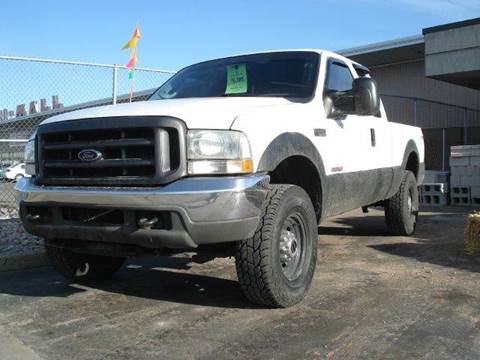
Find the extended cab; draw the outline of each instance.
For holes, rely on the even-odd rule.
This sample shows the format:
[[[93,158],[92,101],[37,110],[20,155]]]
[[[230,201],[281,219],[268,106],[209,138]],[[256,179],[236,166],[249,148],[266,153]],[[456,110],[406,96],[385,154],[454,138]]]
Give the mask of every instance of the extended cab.
[[[79,281],[111,276],[128,256],[156,253],[194,252],[193,261],[203,262],[218,256],[235,256],[238,279],[247,297],[254,302],[271,306],[290,306],[306,296],[316,265],[318,223],[325,218],[361,207],[384,206],[387,227],[394,234],[409,235],[414,232],[418,214],[418,185],[422,181],[424,169],[424,148],[422,132],[419,128],[388,122],[375,82],[366,67],[327,51],[307,50],[269,52],[230,57],[195,64],[178,72],[157,90],[148,101],[92,108],[51,117],[42,123],[26,147],[27,170],[33,177],[20,180],[16,186],[21,218],[28,232],[45,238],[47,254],[56,269],[65,276]]]

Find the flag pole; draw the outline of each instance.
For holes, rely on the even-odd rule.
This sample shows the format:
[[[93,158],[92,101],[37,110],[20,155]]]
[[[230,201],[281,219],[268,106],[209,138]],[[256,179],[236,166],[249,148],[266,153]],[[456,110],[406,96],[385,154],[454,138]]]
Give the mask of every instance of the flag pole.
[[[133,84],[133,80],[131,80],[130,87],[129,101],[130,103],[132,102],[133,92],[134,85]]]
[[[135,77],[134,73],[135,69],[135,62],[133,66],[129,71],[130,73],[130,88],[129,101],[131,104],[132,100],[134,91],[134,85]],[[137,51],[136,45],[133,50],[133,58],[136,59],[136,49]]]
[[[130,40],[123,46],[122,50],[130,48],[131,49],[131,54],[128,62],[126,66],[128,70],[128,76],[130,80],[130,85],[129,102],[131,103],[133,98],[134,88],[134,82],[135,78],[134,74],[136,65],[137,49],[137,42],[140,37],[140,32],[138,24]]]

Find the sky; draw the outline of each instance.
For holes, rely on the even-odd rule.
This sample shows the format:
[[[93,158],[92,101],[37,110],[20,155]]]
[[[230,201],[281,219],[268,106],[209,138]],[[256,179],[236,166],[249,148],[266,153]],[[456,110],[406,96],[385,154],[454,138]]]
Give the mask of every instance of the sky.
[[[480,0],[399,0],[395,1],[381,0],[196,0],[155,1],[129,0],[72,0],[68,1],[42,0],[0,0],[2,14],[0,24],[0,55],[35,57],[114,64],[127,64],[129,53],[120,49],[129,39],[136,25],[140,27],[142,36],[138,44],[138,67],[144,67],[175,70],[196,62],[213,58],[261,50],[301,48],[324,48],[333,51],[401,37],[421,34],[423,28],[480,16]],[[60,101],[67,105],[109,97],[112,92],[112,70],[6,61],[0,61],[0,110],[5,107],[12,110],[19,104],[59,95]],[[135,90],[157,87],[166,80],[166,75],[138,74]],[[128,93],[129,83],[124,71],[119,76],[119,94]]]
[[[128,54],[120,51],[121,46],[128,40],[136,24],[140,26],[142,35],[138,50],[138,66],[177,69],[194,62],[212,58],[258,50],[297,48],[323,48],[335,50],[401,37],[420,34],[422,28],[480,16],[480,0],[396,0],[243,0],[177,0],[173,1],[109,0],[56,1],[52,0],[2,0],[2,9],[0,54],[122,64],[126,62]]]

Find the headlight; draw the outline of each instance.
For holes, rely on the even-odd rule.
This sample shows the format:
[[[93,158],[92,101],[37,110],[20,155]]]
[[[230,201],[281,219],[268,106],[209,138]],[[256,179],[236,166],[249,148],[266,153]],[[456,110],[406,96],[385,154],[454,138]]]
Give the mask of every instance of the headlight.
[[[35,148],[35,139],[30,139],[27,143],[25,147],[25,152],[24,156],[25,164],[25,170],[26,174],[31,175],[36,175],[36,166],[35,161],[36,163]]]
[[[207,174],[232,174],[251,173],[253,169],[250,146],[246,135],[241,132],[235,131],[199,130],[192,130],[188,132],[188,139],[187,143],[188,151],[188,173],[192,175]]]

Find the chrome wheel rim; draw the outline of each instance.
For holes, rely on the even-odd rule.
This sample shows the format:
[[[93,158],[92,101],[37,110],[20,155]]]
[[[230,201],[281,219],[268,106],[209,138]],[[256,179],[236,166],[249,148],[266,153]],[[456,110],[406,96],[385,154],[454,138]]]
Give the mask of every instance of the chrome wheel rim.
[[[416,189],[412,189],[408,192],[407,203],[407,210],[410,217],[415,224],[416,220],[418,215],[419,208],[418,199],[418,195],[416,191]]]
[[[295,280],[299,275],[301,271],[301,266],[304,255],[306,233],[305,232],[305,227],[303,222],[298,214],[293,214],[286,218],[282,227],[280,235],[279,247],[278,247],[280,263],[282,272],[288,280]]]

